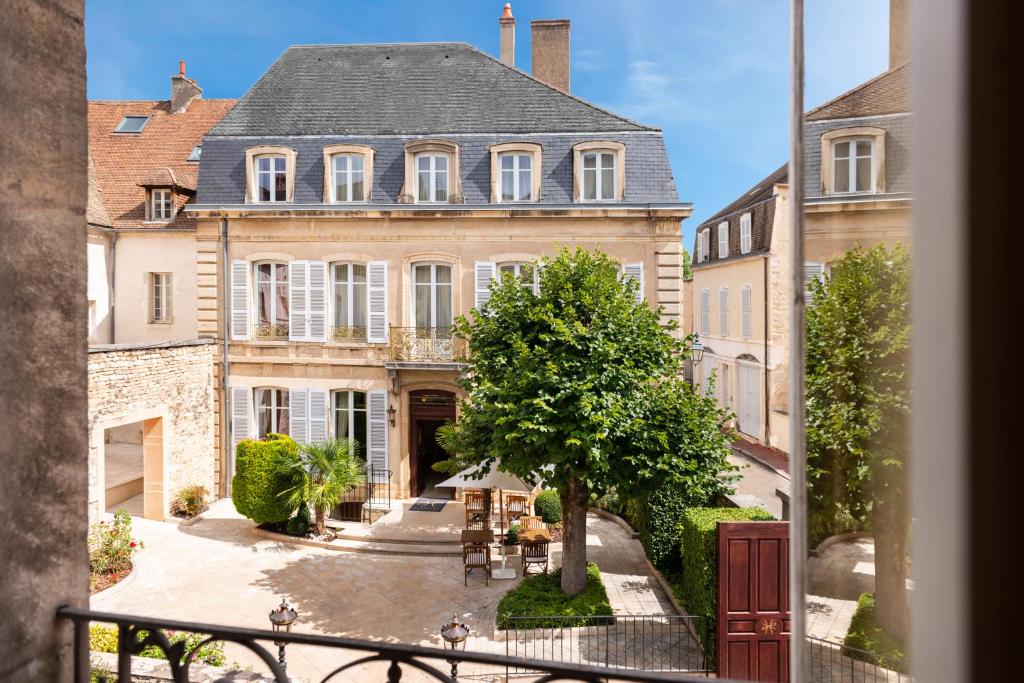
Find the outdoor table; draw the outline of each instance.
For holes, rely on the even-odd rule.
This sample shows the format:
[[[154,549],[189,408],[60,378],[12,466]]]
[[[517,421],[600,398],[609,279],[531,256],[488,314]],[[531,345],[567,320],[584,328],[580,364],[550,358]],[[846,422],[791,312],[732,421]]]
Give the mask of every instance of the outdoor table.
[[[552,537],[550,530],[546,528],[534,529],[523,530],[518,533],[521,540],[533,542],[538,541],[546,541],[550,542]]]
[[[473,529],[464,529],[461,533],[461,541],[464,543],[494,543],[494,534],[493,530]]]

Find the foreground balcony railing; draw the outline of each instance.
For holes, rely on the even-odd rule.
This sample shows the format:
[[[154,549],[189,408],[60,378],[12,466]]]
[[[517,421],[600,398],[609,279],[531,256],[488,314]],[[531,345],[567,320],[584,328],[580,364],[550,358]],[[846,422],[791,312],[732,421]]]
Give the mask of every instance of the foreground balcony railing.
[[[516,675],[516,680],[547,681],[551,680],[665,682],[694,682],[700,679],[674,673],[654,673],[576,664],[568,664],[468,651],[453,651],[427,647],[309,634],[289,633],[97,612],[82,608],[62,607],[57,612],[58,619],[69,620],[74,624],[74,683],[89,683],[90,675],[89,627],[91,622],[114,624],[118,627],[118,661],[116,679],[119,683],[131,683],[131,657],[141,652],[145,647],[156,646],[166,654],[173,682],[187,683],[199,647],[214,641],[235,643],[249,650],[262,661],[268,674],[278,683],[287,683],[289,679],[273,651],[282,645],[314,646],[349,652],[349,660],[328,671],[320,681],[353,680],[343,672],[377,663],[386,664],[386,672],[380,679],[397,683],[405,672],[447,683],[454,683],[457,665],[471,664],[490,671],[496,679],[506,679],[515,672],[531,671],[529,678]],[[190,650],[181,642],[171,645],[164,634],[166,630],[196,633],[208,636]],[[369,680],[364,670],[359,677]],[[453,670],[451,675],[443,671],[449,667]]]
[[[390,358],[394,361],[399,361],[444,363],[455,362],[464,354],[465,340],[454,336],[451,328],[429,327],[394,327],[390,327]]]
[[[255,341],[288,341],[289,337],[289,325],[286,321],[276,323],[257,323],[252,326],[250,333],[250,338]]]
[[[336,325],[331,327],[331,340],[337,342],[365,342],[367,339],[367,328],[364,326],[340,326]]]

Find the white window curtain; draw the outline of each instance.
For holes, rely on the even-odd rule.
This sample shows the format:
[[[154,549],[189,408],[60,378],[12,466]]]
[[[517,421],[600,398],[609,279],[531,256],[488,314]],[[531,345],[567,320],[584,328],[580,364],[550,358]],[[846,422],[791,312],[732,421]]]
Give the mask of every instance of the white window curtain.
[[[497,276],[497,268],[495,262],[483,262],[479,261],[475,263],[475,307],[479,308],[490,299],[492,280]]]
[[[741,325],[743,338],[752,338],[752,290],[750,285],[745,285],[741,291],[741,308],[742,318]]]
[[[729,255],[728,237],[729,229],[729,222],[720,222],[717,228],[718,246],[718,259],[725,258]]]
[[[242,260],[233,260],[231,267],[231,289],[230,296],[231,318],[231,336],[233,340],[248,340],[250,336],[250,266],[248,261]]]
[[[621,276],[625,279],[631,279],[637,283],[634,293],[635,301],[638,304],[643,302],[644,298],[643,286],[644,274],[644,264],[640,262],[638,263],[623,264],[621,267]]]
[[[720,335],[724,337],[729,335],[728,314],[728,289],[724,287],[720,289],[720,305],[719,309],[720,317]]]
[[[749,253],[752,248],[752,217],[751,213],[744,213],[740,219],[740,240],[741,244],[740,249],[743,254]]]
[[[371,343],[386,343],[388,339],[387,292],[388,283],[387,261],[372,261],[367,264],[368,294],[368,318],[367,341]]]

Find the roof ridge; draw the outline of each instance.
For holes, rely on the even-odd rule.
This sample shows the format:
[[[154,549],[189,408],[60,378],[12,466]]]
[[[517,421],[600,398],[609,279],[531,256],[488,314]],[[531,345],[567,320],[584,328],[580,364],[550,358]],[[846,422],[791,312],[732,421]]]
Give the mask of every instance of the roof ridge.
[[[511,65],[506,64],[499,59],[475,46],[468,43],[463,43],[473,51],[516,73],[529,79],[559,94],[572,99],[586,106],[590,107],[615,118],[647,130],[663,132],[660,128],[649,126],[611,111],[571,93],[562,91]]]
[[[896,67],[890,68],[883,72],[836,96],[805,112],[803,117],[808,117],[830,105],[835,103],[863,89],[887,76],[893,74],[909,66],[911,62],[909,60]]]
[[[285,51],[295,48],[343,47],[385,47],[410,45],[423,46],[458,45],[473,47],[470,43],[463,41],[396,41],[392,42],[366,43],[328,43],[296,44],[290,45]]]
[[[788,161],[742,192],[739,197],[728,204],[719,211],[698,225],[698,229],[718,220],[725,216],[731,215],[741,210],[746,206],[741,201],[754,191],[773,178],[780,175],[785,170],[788,177]],[[777,179],[773,184],[779,182]],[[759,202],[754,202],[752,205]]]

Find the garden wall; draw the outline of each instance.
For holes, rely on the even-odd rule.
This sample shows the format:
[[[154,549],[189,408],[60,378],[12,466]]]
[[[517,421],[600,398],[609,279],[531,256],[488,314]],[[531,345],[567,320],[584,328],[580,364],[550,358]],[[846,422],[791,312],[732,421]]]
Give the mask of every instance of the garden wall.
[[[88,366],[89,412],[89,520],[96,521],[104,507],[105,430],[141,421],[146,425],[143,448],[159,455],[158,462],[146,462],[147,494],[159,497],[160,518],[167,516],[167,508],[176,490],[187,485],[201,485],[214,493],[217,461],[214,437],[214,341],[205,339],[152,344],[110,345],[90,348]]]

